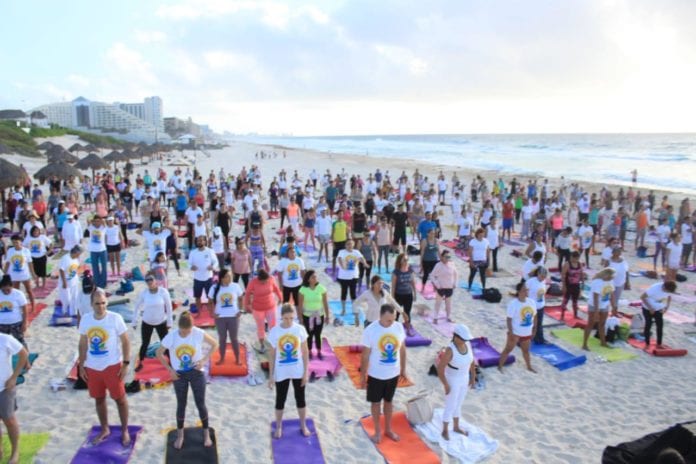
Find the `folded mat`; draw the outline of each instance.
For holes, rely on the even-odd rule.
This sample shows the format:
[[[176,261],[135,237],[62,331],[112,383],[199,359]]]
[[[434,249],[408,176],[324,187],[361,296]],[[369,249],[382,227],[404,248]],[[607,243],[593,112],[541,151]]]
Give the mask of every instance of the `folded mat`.
[[[20,453],[19,464],[31,464],[35,462],[35,457],[47,443],[50,437],[49,432],[39,433],[29,433],[21,432],[19,439],[19,447]],[[2,444],[3,456],[10,456],[11,450],[9,439],[6,434],[3,434],[2,439]]]
[[[426,300],[434,300],[436,297],[436,292],[431,282],[426,282],[425,288],[419,279],[417,279],[416,284],[416,289],[422,296]]]
[[[584,364],[587,360],[585,355],[580,355],[576,356],[552,343],[544,344],[539,344],[532,342],[530,345],[530,349],[531,353],[543,359],[553,366],[562,371]]]
[[[18,385],[25,383],[25,375],[28,372],[25,366],[18,377],[16,383]],[[29,353],[28,360],[31,367],[40,354],[37,353]],[[20,357],[16,354],[12,356],[12,370],[16,367]]]
[[[210,364],[210,376],[226,376],[231,377],[246,376],[249,372],[247,361],[247,349],[246,344],[240,342],[239,349],[239,353],[241,364],[237,366],[235,356],[230,343],[228,343],[225,353],[225,359],[224,364],[220,365],[217,364],[220,359],[219,350],[215,350],[212,354]]]
[[[54,307],[54,311],[49,322],[49,326],[58,327],[63,326],[72,327],[77,325],[77,315],[72,316],[63,312],[63,308],[61,305],[57,305]]]
[[[588,346],[593,353],[603,358],[609,362],[614,362],[633,359],[638,356],[634,353],[629,352],[620,348],[616,348],[602,347],[598,339],[591,335],[588,341]],[[552,329],[551,333],[558,338],[577,347],[581,348],[583,339],[584,330],[577,328],[570,328],[568,329]]]
[[[49,296],[57,287],[58,283],[57,279],[46,278],[45,285],[42,287],[33,287],[32,291],[34,295],[37,299],[43,299]]]
[[[412,335],[408,336],[408,332],[405,327],[404,329],[406,333],[406,338],[405,343],[407,347],[411,347],[428,346],[432,344],[432,340],[421,335],[415,328],[412,323],[411,326]]]
[[[340,370],[341,365],[329,342],[326,338],[322,338],[322,347],[321,351],[323,359],[319,359],[315,354],[309,362],[309,372],[314,374],[316,378],[321,378],[327,376],[328,372],[335,374]]]
[[[661,348],[658,348],[656,344],[656,340],[652,338],[651,342],[650,347],[646,352],[651,355],[659,357],[675,357],[684,356],[688,354],[688,349],[676,349],[669,346],[663,343]],[[639,349],[644,350],[645,348],[645,342],[634,338],[630,338],[626,341],[632,346]]]
[[[167,368],[156,358],[146,358],[143,361],[143,368],[139,371],[135,373],[134,379],[144,383],[148,382],[155,385],[167,383],[171,382],[171,375]]]
[[[124,464],[128,462],[132,453],[138,435],[144,427],[140,426],[129,425],[128,429],[131,439],[129,447],[124,448],[121,443],[121,426],[109,426],[110,430],[110,434],[103,442],[93,446],[92,441],[97,437],[101,430],[101,426],[93,426],[90,431],[85,441],[72,459],[71,464],[92,464],[97,463]]]
[[[28,312],[27,317],[29,326],[39,315],[40,315],[43,310],[47,308],[47,304],[43,303],[35,303],[34,311],[31,311],[31,307],[29,303],[27,308]]]
[[[433,410],[433,417],[431,421],[427,423],[416,425],[415,429],[427,440],[438,445],[446,453],[456,459],[459,464],[473,464],[484,460],[493,454],[499,447],[498,441],[493,439],[479,428],[467,422],[460,418],[459,424],[462,429],[468,432],[466,436],[452,431],[450,425],[449,440],[445,440],[442,436],[442,422],[443,408],[438,408]]]
[[[572,328],[583,328],[587,326],[587,322],[585,319],[577,318],[573,315],[573,310],[569,308],[565,312],[563,320],[561,320],[561,305],[555,305],[553,306],[546,306],[544,309],[544,315],[565,323],[568,326]]]
[[[392,429],[401,439],[397,442],[392,440],[385,436],[381,437],[380,443],[374,445],[383,457],[388,464],[410,464],[414,463],[423,464],[435,464],[441,462],[439,456],[435,453],[424,443],[416,432],[409,423],[404,412],[394,412],[392,419]],[[368,416],[361,419],[360,421],[365,432],[369,437],[375,433],[372,416]],[[384,416],[380,416],[380,420],[382,433],[384,433]]]
[[[338,346],[333,348],[336,356],[346,371],[347,374],[357,389],[361,389],[360,382],[360,374],[359,370],[362,352],[352,351],[349,346]],[[399,379],[397,387],[406,387],[414,385],[410,380],[407,381],[400,377]]]
[[[193,321],[195,326],[201,328],[210,328],[216,326],[215,319],[210,313],[208,309],[206,304],[202,304],[198,311],[192,314]]]
[[[455,324],[447,321],[446,314],[442,308],[438,315],[437,323],[435,323],[431,313],[427,315],[423,318],[431,325],[434,330],[442,335],[447,338],[451,338],[454,332]]]
[[[340,300],[331,300],[328,302],[333,318],[342,320],[344,324],[349,325],[353,325],[355,319],[352,310],[352,302],[349,300],[346,301],[346,311],[344,315],[341,315],[342,309]],[[361,326],[364,324],[365,318],[364,312],[361,309],[359,312],[359,322]]]
[[[278,439],[274,438],[274,434],[276,429],[276,422],[271,422],[271,444],[274,464],[294,464],[301,461],[304,464],[321,464],[325,463],[318,436],[312,419],[306,419],[306,424],[311,434],[308,438],[301,434],[299,419],[282,420],[282,436]]]
[[[212,427],[209,430],[213,445],[210,447],[205,447],[203,441],[203,429],[200,427],[184,427],[184,443],[182,449],[175,449],[173,445],[176,439],[177,431],[175,429],[168,432],[166,442],[166,447],[165,464],[178,464],[201,463],[218,464],[218,457],[215,431]]]
[[[480,337],[471,340],[471,345],[474,353],[474,357],[478,365],[484,368],[498,366],[500,358],[500,353],[491,345],[486,337]],[[509,354],[504,365],[508,365],[515,362],[515,355]]]

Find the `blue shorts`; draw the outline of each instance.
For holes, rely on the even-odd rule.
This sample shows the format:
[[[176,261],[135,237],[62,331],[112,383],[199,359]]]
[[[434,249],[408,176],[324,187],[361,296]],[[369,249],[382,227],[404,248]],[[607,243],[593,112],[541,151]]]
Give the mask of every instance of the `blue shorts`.
[[[206,296],[212,285],[212,278],[205,281],[194,280],[193,285],[193,290],[194,298],[200,298],[204,291],[205,291]]]
[[[513,225],[513,218],[504,218],[503,221],[503,229],[506,230],[512,229]]]

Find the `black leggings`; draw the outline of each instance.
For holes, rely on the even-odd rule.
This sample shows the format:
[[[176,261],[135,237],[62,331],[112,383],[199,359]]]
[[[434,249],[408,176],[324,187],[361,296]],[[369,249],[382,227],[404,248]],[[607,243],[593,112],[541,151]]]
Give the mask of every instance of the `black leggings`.
[[[239,274],[234,273],[233,276],[233,282],[237,283],[240,279],[240,277],[243,283],[244,283],[244,286],[245,290],[248,285],[249,279],[249,273]]]
[[[359,274],[358,283],[362,282],[363,276],[365,276],[366,287],[370,287],[370,279],[373,261],[367,261],[366,259],[367,266],[364,266],[361,261],[359,264]]]
[[[197,369],[193,369],[185,372],[177,372],[179,378],[173,382],[175,392],[177,400],[177,428],[181,430],[184,426],[189,384],[190,384],[203,429],[209,428],[208,417],[208,412],[205,403],[206,380],[203,372]]]
[[[275,383],[276,387],[276,397],[275,410],[283,410],[287,396],[291,379],[286,379]],[[305,388],[302,384],[302,379],[292,379],[294,394],[297,408],[301,409],[306,407],[305,398]]]
[[[175,248],[167,248],[167,254],[172,260],[175,266],[175,268],[178,272],[180,270],[180,266],[178,256],[178,254]]]
[[[194,224],[187,222],[187,240],[189,251],[193,250],[194,227]]]
[[[322,340],[321,336],[323,328],[325,316],[320,316],[320,322],[318,323],[315,321],[313,329],[310,329],[310,317],[303,315],[303,324],[305,327],[308,334],[307,344],[308,342],[308,348],[311,352],[312,346],[312,341],[313,339],[318,353],[321,352],[321,348]]]
[[[498,270],[497,256],[499,248],[500,247],[496,247],[491,249],[492,261],[492,268],[493,272],[497,272]]]
[[[651,331],[653,319],[654,319],[656,327],[657,337],[657,344],[660,345],[662,344],[663,327],[663,311],[654,311],[654,314],[651,315],[649,310],[642,308],[643,315],[645,320],[644,335],[646,347],[650,344]]]
[[[395,293],[394,296],[395,301],[403,308],[405,313],[407,314],[410,320],[411,315],[411,311],[413,303],[413,292],[408,293],[404,294]],[[399,319],[400,313],[397,312],[396,318]]]
[[[144,360],[151,340],[152,334],[155,329],[161,342],[167,334],[168,332],[166,321],[160,324],[155,326],[148,324],[144,322],[141,323],[141,335],[142,343],[139,352],[139,357],[140,361]]]
[[[284,222],[287,217],[288,210],[286,209],[288,208],[280,208],[280,221],[281,219],[280,227],[282,230]]]
[[[341,301],[345,301],[349,290],[350,290],[350,294],[351,300],[356,300],[356,290],[358,279],[352,278],[354,279],[338,279],[341,286]]]
[[[292,287],[283,286],[282,292],[283,294],[283,303],[288,303],[292,294],[294,305],[297,305],[299,300],[299,291],[302,286]]]
[[[588,268],[590,267],[590,248],[587,248],[583,250],[585,255],[585,261]]]
[[[426,283],[430,274],[434,268],[438,261],[423,261],[422,264],[423,275],[422,278],[422,284],[424,287]]]
[[[486,271],[488,264],[484,261],[480,262],[474,262],[470,269],[469,279],[468,280],[469,288],[470,290],[477,272],[479,272],[481,281],[482,288],[485,289],[486,281]]]
[[[570,256],[571,250],[569,249],[557,249],[558,255],[558,265],[559,273],[562,269],[563,261],[565,260],[570,263]]]

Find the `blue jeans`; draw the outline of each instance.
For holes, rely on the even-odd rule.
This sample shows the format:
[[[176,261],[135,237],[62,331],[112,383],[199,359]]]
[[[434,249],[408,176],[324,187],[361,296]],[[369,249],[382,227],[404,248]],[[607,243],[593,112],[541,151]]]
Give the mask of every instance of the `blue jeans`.
[[[107,282],[107,251],[103,251],[101,252],[91,252],[90,255],[91,264],[95,286],[102,288],[106,288]]]

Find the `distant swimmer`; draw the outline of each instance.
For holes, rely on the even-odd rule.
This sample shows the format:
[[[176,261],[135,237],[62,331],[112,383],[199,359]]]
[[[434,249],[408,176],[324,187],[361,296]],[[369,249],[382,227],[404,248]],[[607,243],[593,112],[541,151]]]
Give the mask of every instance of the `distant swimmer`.
[[[635,184],[637,183],[637,179],[638,173],[636,169],[635,169],[631,171],[632,181],[633,184]]]

